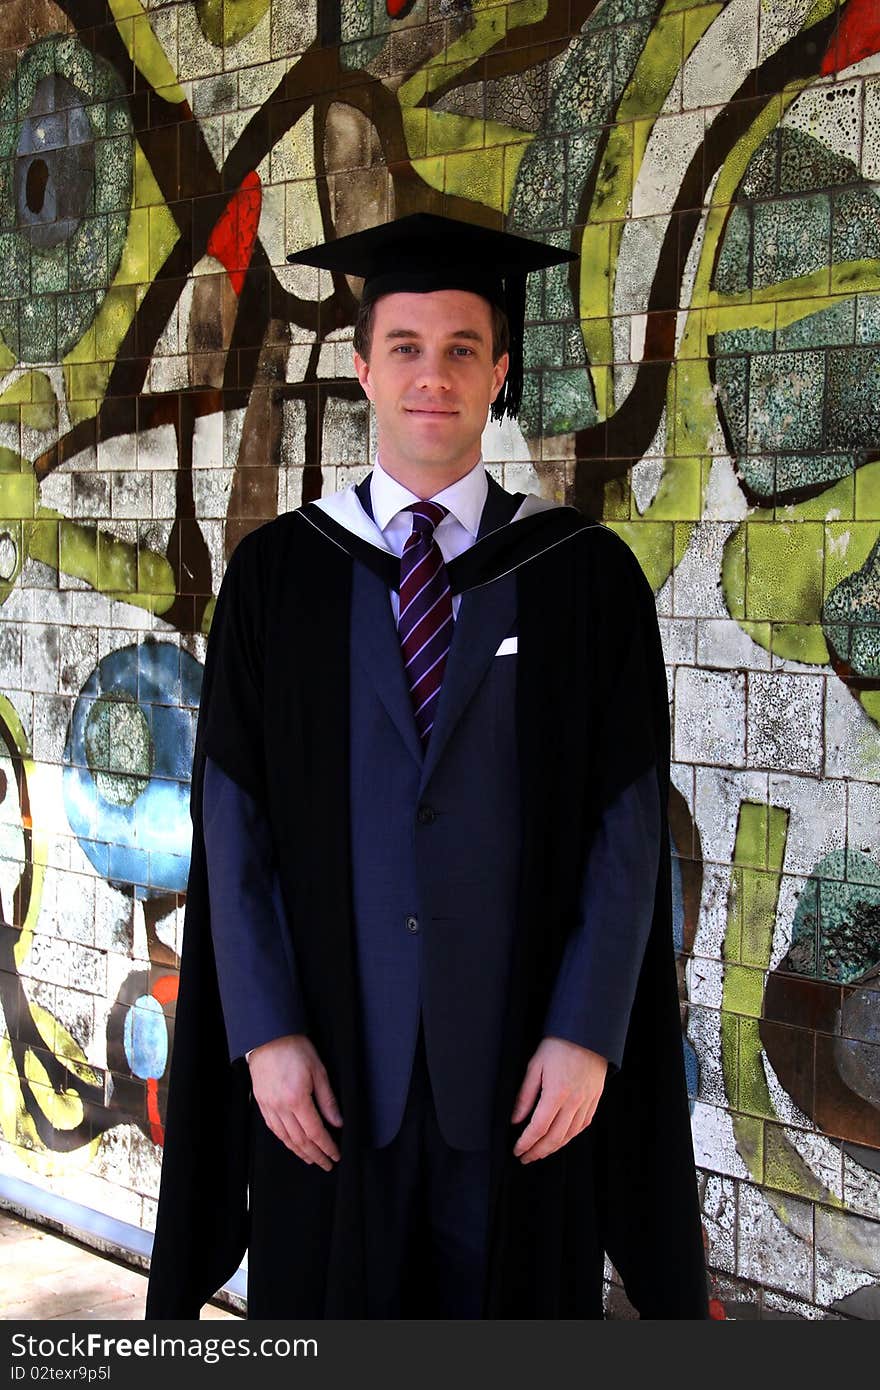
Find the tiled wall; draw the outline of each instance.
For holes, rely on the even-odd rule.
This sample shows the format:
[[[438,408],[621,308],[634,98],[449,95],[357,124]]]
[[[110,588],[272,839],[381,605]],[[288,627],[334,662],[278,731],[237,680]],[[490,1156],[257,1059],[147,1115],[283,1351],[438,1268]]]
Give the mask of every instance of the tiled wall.
[[[579,251],[579,267],[548,272],[529,294],[525,401],[519,424],[489,431],[485,452],[498,479],[598,513],[633,546],[656,590],[668,662],[673,723],[676,924],[688,1070],[716,1316],[880,1316],[880,221],[880,13],[874,0],[512,0],[37,0],[0,6],[0,969],[0,1162],[3,1171],[146,1228],[153,1222],[188,848],[187,780],[207,629],[225,562],[240,536],[268,517],[363,476],[370,453],[369,416],[351,369],[352,286],[283,261],[287,251],[415,209],[496,222]]]

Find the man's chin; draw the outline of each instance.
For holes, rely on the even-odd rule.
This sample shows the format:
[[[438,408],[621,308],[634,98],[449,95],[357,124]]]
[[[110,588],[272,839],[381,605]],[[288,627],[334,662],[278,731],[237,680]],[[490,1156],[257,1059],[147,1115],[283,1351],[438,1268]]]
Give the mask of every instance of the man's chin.
[[[416,451],[427,460],[435,460],[439,463],[448,462],[469,451],[471,441],[458,437],[448,426],[420,420],[417,416],[410,420],[409,428],[404,432],[407,451]]]

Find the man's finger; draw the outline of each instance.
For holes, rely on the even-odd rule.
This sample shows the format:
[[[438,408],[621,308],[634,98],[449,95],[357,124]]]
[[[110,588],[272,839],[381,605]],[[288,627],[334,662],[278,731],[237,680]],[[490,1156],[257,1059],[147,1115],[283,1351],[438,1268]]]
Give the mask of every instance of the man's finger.
[[[332,1125],[341,1127],[343,1122],[340,1108],[331,1087],[325,1069],[322,1067],[314,1073],[314,1091],[315,1099],[322,1115]]]
[[[515,1156],[520,1156],[547,1132],[559,1112],[560,1102],[550,1098],[547,1094],[543,1093],[530,1122],[517,1141],[513,1151]]]
[[[272,1134],[283,1143],[286,1147],[291,1148],[292,1146],[284,1126],[275,1112],[267,1106],[258,1103],[261,1115],[265,1124]]]
[[[577,1109],[566,1133],[564,1137],[564,1142],[567,1143],[585,1128],[589,1124],[592,1117],[591,1102],[586,1102]]]
[[[337,1161],[340,1156],[339,1148],[332,1137],[327,1131],[310,1096],[307,1101],[295,1111],[295,1117],[302,1129],[306,1138],[329,1158]]]
[[[297,1157],[309,1165],[316,1163],[327,1171],[331,1170],[333,1165],[329,1157],[307,1136],[292,1110],[276,1109],[268,1105],[260,1105],[260,1111],[267,1126],[276,1138]]]
[[[296,1115],[290,1113],[286,1118],[288,1130],[295,1142],[294,1150],[305,1162],[316,1164],[326,1171],[331,1171],[334,1166],[329,1156],[306,1133]]]
[[[275,1137],[283,1143],[285,1147],[305,1162],[312,1163],[312,1158],[306,1156],[301,1140],[302,1136],[299,1126],[294,1124],[288,1124],[283,1113],[270,1108],[261,1106],[261,1112],[268,1127]]]
[[[540,1091],[541,1085],[541,1070],[540,1063],[532,1059],[527,1068],[525,1077],[518,1093],[511,1117],[511,1122],[516,1123],[524,1119],[533,1107]]]
[[[526,1164],[547,1156],[563,1146],[566,1134],[570,1126],[572,1115],[569,1107],[564,1107],[558,1113],[544,1135],[521,1154],[521,1162]]]

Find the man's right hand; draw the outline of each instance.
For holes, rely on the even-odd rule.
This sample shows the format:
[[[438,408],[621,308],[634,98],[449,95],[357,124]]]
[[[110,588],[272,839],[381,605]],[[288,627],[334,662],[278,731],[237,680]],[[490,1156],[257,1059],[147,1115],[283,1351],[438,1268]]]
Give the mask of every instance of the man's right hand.
[[[322,1122],[321,1116],[336,1128],[342,1125],[342,1117],[325,1069],[312,1043],[304,1033],[280,1037],[256,1048],[250,1054],[249,1063],[253,1093],[265,1122],[274,1135],[307,1164],[316,1163],[329,1172],[340,1156],[339,1149]]]

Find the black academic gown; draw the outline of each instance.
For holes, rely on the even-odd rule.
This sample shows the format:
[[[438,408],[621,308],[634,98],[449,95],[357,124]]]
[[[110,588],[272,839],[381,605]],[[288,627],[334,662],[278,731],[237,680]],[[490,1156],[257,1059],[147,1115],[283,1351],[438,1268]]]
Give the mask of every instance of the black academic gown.
[[[607,1082],[592,1125],[554,1154],[524,1167],[510,1153],[519,1131],[509,1119],[529,1058],[541,1039],[544,1016],[569,931],[577,918],[585,853],[602,811],[638,776],[653,767],[664,806],[668,795],[668,700],[653,595],[632,553],[615,534],[567,507],[523,518],[488,536],[447,566],[453,589],[460,592],[515,570],[518,589],[517,727],[521,775],[523,844],[520,900],[492,1131],[489,1257],[484,1317],[601,1318],[601,1257],[607,1251],[641,1317],[707,1317],[706,1280],[685,1083],[673,947],[668,843],[660,855],[654,918],[636,992],[622,1066]],[[218,598],[206,663],[192,783],[193,841],[159,1206],[146,1313],[149,1318],[197,1317],[201,1306],[235,1270],[250,1239],[247,1188],[254,1153],[249,1074],[242,1060],[229,1065],[211,941],[201,806],[205,756],[209,756],[262,805],[273,831],[285,906],[314,1043],[345,1117],[339,1164],[329,1174],[283,1150],[273,1172],[277,1201],[297,1239],[282,1269],[288,1316],[355,1318],[365,1316],[361,1155],[368,1140],[360,1050],[349,866],[348,752],[349,604],[353,563],[366,563],[395,584],[399,562],[354,536],[314,506],[305,506],[248,535],[233,554]]]

